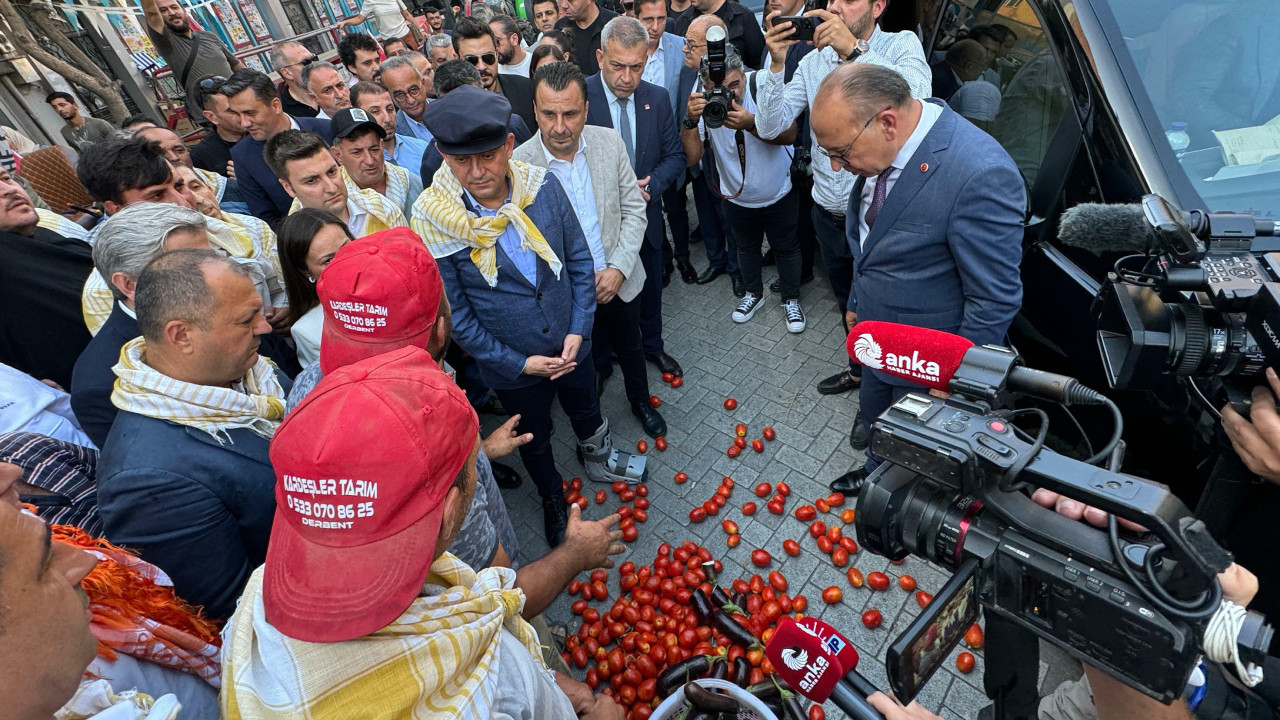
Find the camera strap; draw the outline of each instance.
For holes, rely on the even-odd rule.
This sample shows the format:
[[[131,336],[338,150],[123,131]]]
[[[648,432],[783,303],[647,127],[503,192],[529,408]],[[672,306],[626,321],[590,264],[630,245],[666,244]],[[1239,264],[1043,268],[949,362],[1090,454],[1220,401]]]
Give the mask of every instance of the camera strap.
[[[740,196],[744,190],[746,181],[745,164],[746,155],[745,144],[745,130],[735,130],[735,142],[742,178],[739,190],[731,196],[724,195],[720,188],[719,173],[715,160],[715,155],[710,143],[710,130],[707,130],[703,138],[704,148],[704,156],[710,157],[709,172],[710,188],[723,200],[733,200]]]

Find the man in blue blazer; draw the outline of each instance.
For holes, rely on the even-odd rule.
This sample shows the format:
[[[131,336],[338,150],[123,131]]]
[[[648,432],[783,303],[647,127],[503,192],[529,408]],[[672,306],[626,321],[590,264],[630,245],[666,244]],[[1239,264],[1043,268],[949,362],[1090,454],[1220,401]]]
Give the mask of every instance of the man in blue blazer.
[[[244,69],[234,72],[217,92],[229,99],[230,111],[238,115],[242,127],[249,133],[232,147],[231,152],[242,197],[248,206],[250,214],[275,226],[288,212],[293,200],[267,165],[263,156],[263,147],[266,141],[278,133],[290,129],[299,129],[314,132],[331,144],[332,138],[329,121],[312,118],[294,118],[284,113],[277,90],[267,75],[253,70]]]
[[[641,80],[648,55],[648,34],[643,24],[635,18],[623,16],[609,21],[601,35],[601,49],[597,51],[601,72],[588,78],[588,124],[617,129],[622,136],[647,205],[648,226],[640,255],[647,276],[641,295],[641,327],[645,356],[663,372],[681,376],[682,369],[677,361],[665,352],[661,329],[662,249],[665,239],[665,227],[662,214],[662,194],[680,181],[685,165],[685,158],[677,131],[668,91]]]
[[[847,308],[849,327],[860,320],[877,320],[929,328],[960,335],[977,344],[1003,344],[1008,326],[1020,309],[1022,286],[1019,270],[1025,206],[1024,186],[1018,169],[999,143],[935,99],[913,100],[908,83],[895,70],[870,63],[848,63],[837,68],[823,82],[814,101],[810,122],[824,162],[859,176],[849,200],[845,232],[854,260],[854,279]],[[920,386],[871,369],[875,364],[866,362],[860,396],[862,422],[869,425],[897,399]],[[832,490],[855,494],[879,461],[868,453],[866,465],[833,481]]]
[[[550,439],[552,401],[558,397],[576,436],[578,456],[588,478],[600,482],[644,480],[644,459],[613,451],[608,423],[601,415],[590,343],[596,305],[595,262],[575,213],[557,178],[543,168],[512,160],[514,137],[508,130],[511,106],[504,96],[464,84],[428,106],[423,118],[445,160],[440,173],[414,206],[411,224],[438,262],[452,314],[454,340],[475,359],[484,380],[511,414],[521,416],[517,431],[534,437],[520,448],[521,458],[543,501],[545,533],[552,548],[563,542],[568,523],[563,490]]]

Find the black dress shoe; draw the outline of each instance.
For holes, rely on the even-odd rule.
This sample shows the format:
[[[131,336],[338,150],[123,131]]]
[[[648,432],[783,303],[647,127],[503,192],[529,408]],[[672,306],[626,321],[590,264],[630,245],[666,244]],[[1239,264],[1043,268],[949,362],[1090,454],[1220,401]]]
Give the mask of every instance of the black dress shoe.
[[[837,394],[847,392],[860,386],[861,382],[861,378],[855,375],[850,371],[846,369],[819,382],[817,386],[818,393],[826,395]]]
[[[612,376],[612,367],[608,365],[608,370],[604,372],[596,372],[596,388],[598,397],[602,397],[607,380]]]
[[[517,471],[505,465],[494,462],[490,462],[496,485],[501,489],[514,489],[521,485],[522,480]]]
[[[646,360],[659,368],[660,372],[665,373],[670,373],[676,377],[683,377],[683,371],[679,363],[667,353],[663,352],[657,355],[646,356]]]
[[[656,437],[665,435],[667,431],[667,426],[664,420],[657,410],[650,406],[648,400],[631,403],[632,414],[640,420],[644,432],[651,437]]]
[[[853,449],[860,451],[865,451],[869,445],[869,428],[862,421],[861,413],[859,411],[855,418],[850,437],[850,443]]]
[[[688,260],[676,260],[676,266],[680,273],[682,281],[686,284],[692,284],[698,281],[698,274],[692,265]]]
[[[841,476],[829,484],[829,489],[835,492],[839,492],[849,496],[854,496],[858,494],[865,483],[869,473],[863,468],[859,468]]]
[[[662,273],[662,287],[667,287],[670,283],[673,269],[669,266],[664,266]]]
[[[550,548],[554,549],[563,543],[567,526],[567,507],[563,494],[558,494],[542,501],[544,514],[544,528],[547,541]]]
[[[732,291],[735,297],[741,298],[745,296],[746,292],[746,287],[744,279],[739,276],[731,276],[732,286]]]
[[[707,285],[726,272],[724,268],[709,268],[696,278],[696,283],[699,285]]]

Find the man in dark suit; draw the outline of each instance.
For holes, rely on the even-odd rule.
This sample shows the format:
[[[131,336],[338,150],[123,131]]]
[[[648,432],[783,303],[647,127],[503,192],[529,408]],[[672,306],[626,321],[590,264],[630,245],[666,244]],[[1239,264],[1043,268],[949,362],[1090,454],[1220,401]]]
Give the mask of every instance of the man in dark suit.
[[[1015,164],[996,141],[937,100],[915,101],[906,80],[894,70],[867,62],[839,66],[821,84],[811,110],[811,126],[825,162],[858,176],[847,208],[846,235],[854,260],[854,276],[846,319],[850,327],[859,320],[887,321],[956,333],[978,344],[1003,344],[1008,326],[1021,307],[1022,285],[1019,270],[1025,202],[1024,185]],[[897,399],[921,386],[878,372],[866,362],[860,394],[862,422],[868,425]],[[855,494],[879,461],[869,453],[866,465],[833,481],[832,490]]]
[[[278,133],[292,128],[316,132],[328,142],[333,142],[329,121],[312,118],[294,118],[284,112],[276,88],[267,75],[253,70],[244,69],[234,72],[217,92],[228,99],[230,110],[239,117],[241,126],[249,134],[234,145],[231,151],[242,198],[248,206],[250,214],[275,226],[288,212],[293,199],[284,189],[267,165],[263,156],[263,147],[266,141]]]
[[[469,63],[476,68],[480,75],[482,88],[501,94],[508,99],[513,112],[520,117],[528,128],[537,127],[529,78],[513,74],[501,73],[495,35],[489,25],[472,18],[463,18],[458,21],[452,36],[454,46],[459,58]]]
[[[682,369],[677,361],[664,351],[661,326],[662,252],[665,236],[661,196],[681,178],[686,163],[666,89],[641,80],[647,59],[648,35],[644,25],[637,19],[624,16],[612,19],[601,33],[601,49],[597,51],[601,72],[588,78],[588,124],[615,128],[622,136],[647,206],[648,225],[640,256],[647,278],[641,293],[641,327],[646,358],[663,372],[681,376]]]

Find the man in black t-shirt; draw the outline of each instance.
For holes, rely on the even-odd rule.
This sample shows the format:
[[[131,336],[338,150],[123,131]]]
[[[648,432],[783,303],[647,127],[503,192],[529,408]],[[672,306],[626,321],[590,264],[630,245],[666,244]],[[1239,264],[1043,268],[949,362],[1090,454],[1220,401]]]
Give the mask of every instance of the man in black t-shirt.
[[[683,37],[687,32],[690,23],[700,15],[714,14],[722,20],[728,29],[727,38],[738,50],[746,66],[756,71],[762,67],[766,48],[764,36],[759,24],[753,12],[741,3],[729,0],[693,0],[691,7],[687,8],[675,21],[674,33]]]
[[[573,38],[576,61],[585,76],[595,75],[599,70],[596,52],[600,47],[600,35],[605,25],[619,14],[599,7],[594,0],[559,0],[561,11],[563,16],[556,24],[557,29],[569,28]]]

